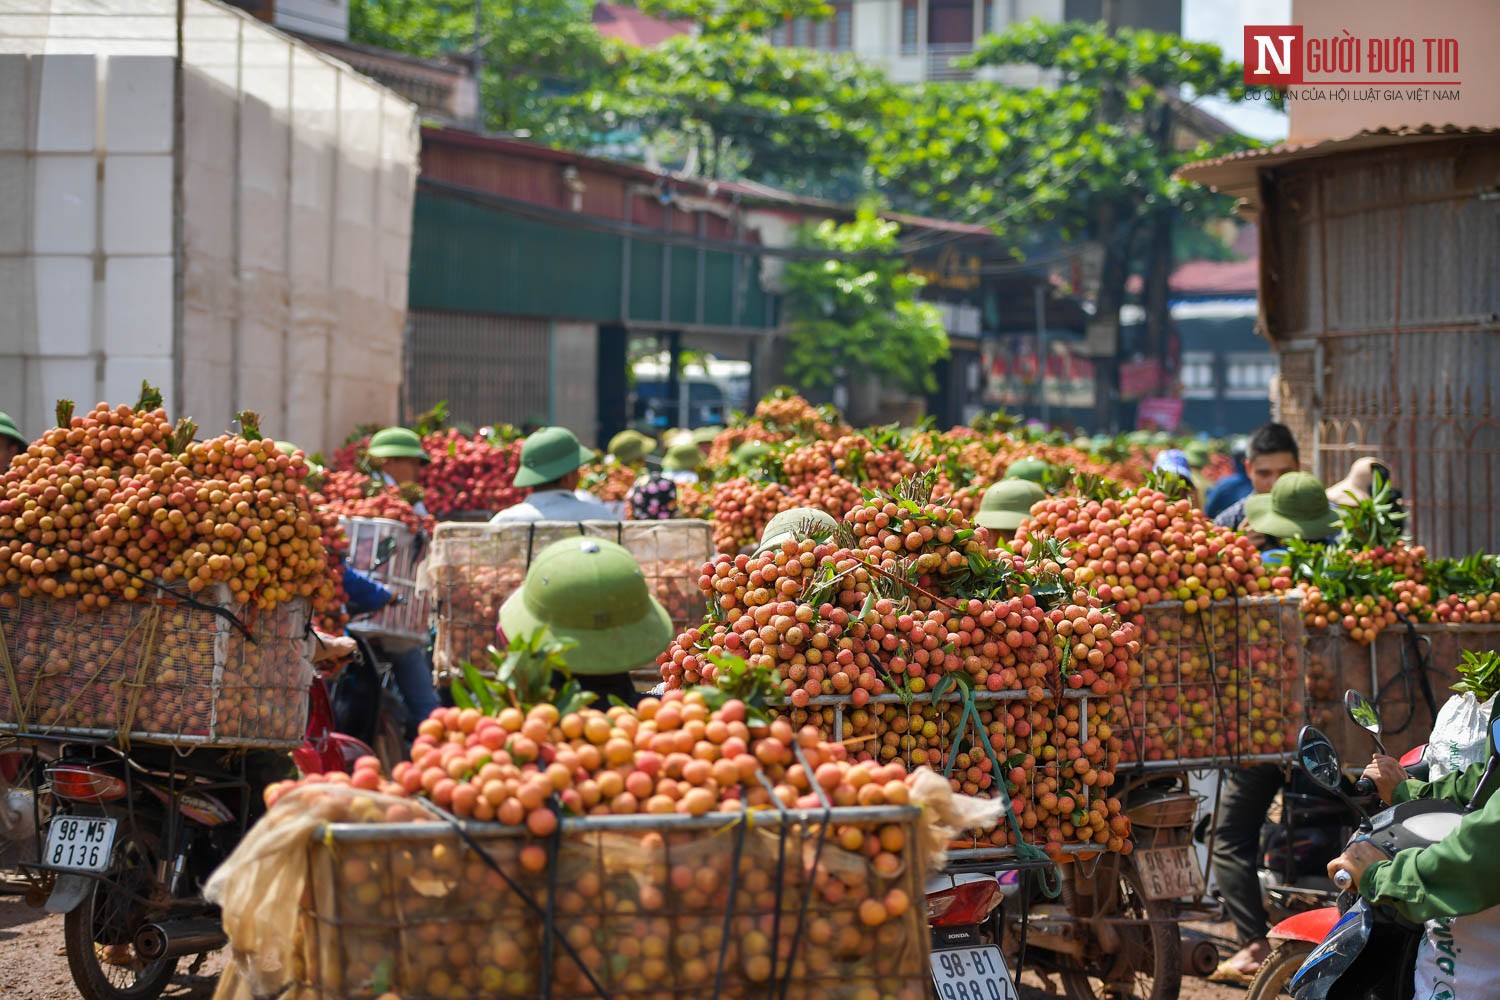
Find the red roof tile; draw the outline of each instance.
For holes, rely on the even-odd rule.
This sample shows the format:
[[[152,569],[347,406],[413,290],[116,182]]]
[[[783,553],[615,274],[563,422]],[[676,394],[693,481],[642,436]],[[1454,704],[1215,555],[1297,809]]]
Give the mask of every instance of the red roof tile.
[[[675,36],[688,33],[692,27],[692,22],[678,20],[670,21],[651,17],[628,5],[602,2],[594,4],[593,22],[600,33],[632,45],[643,48],[651,48]]]

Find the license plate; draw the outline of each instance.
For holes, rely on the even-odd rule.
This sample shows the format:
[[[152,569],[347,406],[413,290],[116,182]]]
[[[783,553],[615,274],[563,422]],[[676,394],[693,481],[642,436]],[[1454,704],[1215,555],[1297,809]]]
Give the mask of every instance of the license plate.
[[[42,862],[49,867],[96,872],[104,871],[109,867],[117,820],[109,818],[57,816],[49,823],[45,849]]]
[[[1137,868],[1141,874],[1147,898],[1151,900],[1199,896],[1203,889],[1203,876],[1199,867],[1195,849],[1190,844],[1160,848],[1140,849],[1134,852]]]
[[[935,951],[930,956],[933,981],[940,1000],[1016,1000],[1017,996],[1008,971],[999,948],[992,946]]]

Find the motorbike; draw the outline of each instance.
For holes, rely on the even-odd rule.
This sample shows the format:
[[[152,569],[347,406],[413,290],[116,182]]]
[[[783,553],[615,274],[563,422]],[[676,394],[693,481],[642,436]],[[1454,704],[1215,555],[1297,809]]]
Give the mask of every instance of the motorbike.
[[[930,963],[933,982],[938,1000],[1016,1000],[1017,993],[999,944],[997,918],[1005,897],[1013,892],[1017,884],[1016,871],[964,873],[952,870],[929,880],[925,888],[931,943]]]
[[[1339,853],[1337,849],[1322,862],[1321,887],[1310,874],[1306,897],[1326,899],[1323,905],[1305,907],[1286,915],[1274,924],[1268,935],[1274,948],[1248,988],[1247,1000],[1260,1000],[1281,995],[1308,956],[1328,935],[1340,919],[1339,890],[1326,880],[1326,863]],[[1345,697],[1346,709],[1354,722],[1373,736],[1377,749],[1383,750],[1381,721],[1373,706],[1355,691],[1348,691]],[[1422,760],[1425,746],[1417,746],[1400,758],[1400,764],[1415,778],[1426,778],[1426,765]],[[1356,807],[1361,809],[1376,792],[1368,780],[1361,778],[1355,785]]]
[[[41,833],[52,816],[53,800],[46,786],[42,770],[56,755],[56,750],[48,745],[18,738],[0,749],[0,893],[19,894],[28,891],[29,883],[20,875],[21,866],[39,859]]]
[[[46,912],[64,914],[64,950],[75,985],[85,1000],[150,1000],[166,989],[180,959],[195,955],[192,971],[226,942],[216,908],[201,897],[201,885],[234,848],[261,810],[260,789],[286,771],[284,753],[202,748],[185,754],[171,747],[133,747],[127,751],[104,742],[69,739],[43,772],[54,806],[40,859],[25,868],[43,897]]]
[[[319,634],[319,652],[328,649],[327,658],[316,653],[314,657],[315,675],[309,690],[309,710],[303,745],[292,751],[293,760],[302,776],[316,773],[353,772],[354,764],[360,757],[376,754],[370,746],[357,738],[338,731],[330,687],[336,683],[343,669],[343,663],[337,658],[343,654],[345,645],[358,649],[353,639],[328,639]]]
[[[335,729],[369,749],[388,770],[405,757],[407,747],[405,733],[408,711],[396,684],[390,656],[385,653],[382,634],[361,622],[393,602],[400,602],[400,598],[369,574],[359,602],[351,598],[348,606],[352,616],[347,632],[356,644],[356,657],[328,684],[326,692]],[[397,546],[395,538],[384,538],[378,544],[369,573],[376,574],[395,557]]]

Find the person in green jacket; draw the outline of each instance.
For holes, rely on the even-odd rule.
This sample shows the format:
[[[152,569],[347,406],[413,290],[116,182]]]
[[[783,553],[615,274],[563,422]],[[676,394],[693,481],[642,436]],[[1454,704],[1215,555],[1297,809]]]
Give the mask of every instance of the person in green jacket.
[[[1417,799],[1441,799],[1472,808],[1455,831],[1431,847],[1401,851],[1393,859],[1369,842],[1354,842],[1327,866],[1330,879],[1340,870],[1348,871],[1361,896],[1372,904],[1389,905],[1413,922],[1468,915],[1500,905],[1500,853],[1494,846],[1500,839],[1500,800],[1493,795],[1497,781],[1479,787],[1488,760],[1428,783],[1412,779],[1394,758],[1376,754],[1363,775],[1374,782],[1383,800],[1392,803]]]

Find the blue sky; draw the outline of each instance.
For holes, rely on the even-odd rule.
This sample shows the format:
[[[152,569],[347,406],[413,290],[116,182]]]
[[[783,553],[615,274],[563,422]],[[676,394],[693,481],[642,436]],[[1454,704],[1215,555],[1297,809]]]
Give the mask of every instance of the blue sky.
[[[1243,60],[1243,27],[1247,24],[1286,24],[1291,22],[1291,0],[1182,0],[1183,8],[1182,23],[1183,35],[1190,40],[1213,42],[1219,45],[1231,59]],[[1233,125],[1242,132],[1259,139],[1277,141],[1285,139],[1287,132],[1286,114],[1270,110],[1262,104],[1236,105],[1204,97],[1199,103],[1201,107]]]

